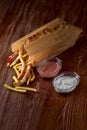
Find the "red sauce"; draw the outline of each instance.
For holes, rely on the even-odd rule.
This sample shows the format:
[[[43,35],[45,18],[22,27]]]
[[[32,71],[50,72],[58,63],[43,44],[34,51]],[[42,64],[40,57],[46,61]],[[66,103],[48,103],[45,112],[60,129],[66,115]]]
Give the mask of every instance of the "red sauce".
[[[50,78],[54,77],[60,70],[61,69],[61,65],[57,63],[52,61],[49,61],[43,64],[44,65],[39,66],[38,71],[41,77],[45,77]]]

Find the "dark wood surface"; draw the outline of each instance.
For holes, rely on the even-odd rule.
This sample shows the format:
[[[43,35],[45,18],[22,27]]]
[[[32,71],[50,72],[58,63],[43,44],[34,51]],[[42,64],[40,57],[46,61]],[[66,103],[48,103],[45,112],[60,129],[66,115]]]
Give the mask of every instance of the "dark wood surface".
[[[85,0],[0,0],[0,130],[87,130],[87,1]],[[11,43],[15,41],[25,35],[44,24],[56,18],[59,17],[76,26],[83,28],[84,32],[84,36],[76,42],[75,46],[58,56],[60,58],[63,60],[63,67],[61,72],[66,71],[75,71],[79,74],[81,78],[79,86],[71,93],[67,95],[57,94],[54,89],[52,85],[52,80],[47,80],[41,79],[39,75],[37,75],[35,82],[31,84],[31,87],[39,88],[39,93],[21,94],[10,91],[4,88],[3,85],[5,83],[12,85],[12,76],[13,72],[6,67],[6,62],[7,58],[11,53]]]

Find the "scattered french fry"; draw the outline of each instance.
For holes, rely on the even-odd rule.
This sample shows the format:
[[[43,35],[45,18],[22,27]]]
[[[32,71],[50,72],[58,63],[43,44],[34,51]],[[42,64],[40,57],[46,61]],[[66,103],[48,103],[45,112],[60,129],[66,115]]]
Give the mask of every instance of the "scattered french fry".
[[[37,89],[28,87],[24,87],[16,86],[15,88],[20,90],[24,90],[28,91],[37,92]]]
[[[4,87],[8,89],[16,92],[25,93],[26,91],[27,90],[21,89],[14,88],[6,84],[4,84]]]

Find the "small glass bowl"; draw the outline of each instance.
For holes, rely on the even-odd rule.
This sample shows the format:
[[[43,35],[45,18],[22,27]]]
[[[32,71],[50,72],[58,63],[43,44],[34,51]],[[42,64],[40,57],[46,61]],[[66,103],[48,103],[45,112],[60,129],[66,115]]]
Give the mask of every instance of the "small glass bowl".
[[[60,74],[52,80],[54,81],[52,82],[56,92],[63,93],[68,93],[73,91],[79,83],[80,81],[80,76],[75,72],[64,72]]]
[[[60,59],[56,57],[54,58],[47,59],[43,61],[39,64],[38,64],[36,68],[38,73],[39,73],[40,77],[45,78],[52,78],[58,74],[62,67],[62,60],[60,60]]]

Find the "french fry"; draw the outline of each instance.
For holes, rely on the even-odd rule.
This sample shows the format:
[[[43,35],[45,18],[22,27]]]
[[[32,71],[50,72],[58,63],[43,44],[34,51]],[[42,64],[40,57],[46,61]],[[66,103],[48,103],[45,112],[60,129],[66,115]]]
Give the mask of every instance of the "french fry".
[[[15,92],[26,93],[26,90],[22,89],[20,89],[14,88],[6,84],[4,84],[4,87]]]
[[[21,57],[25,58],[29,55],[26,53]]]
[[[37,89],[28,87],[24,87],[16,86],[16,89],[29,91],[36,92],[37,92]]]
[[[29,85],[31,79],[31,75],[30,75],[27,80],[27,85]]]
[[[13,76],[13,81],[14,79],[15,83],[18,83],[19,81],[16,76]]]
[[[16,67],[14,66],[13,68],[15,71],[18,77],[19,77],[20,74]]]
[[[22,64],[23,63],[18,63],[13,67],[17,67],[17,68],[21,66]]]
[[[35,78],[35,75],[33,75],[30,81],[33,82]]]
[[[10,67],[14,66],[18,61],[19,60],[19,56],[17,56],[17,57],[10,65]]]

